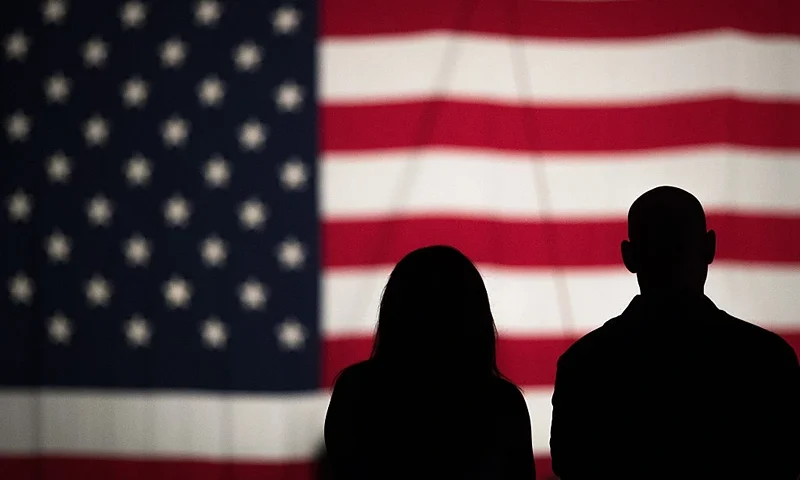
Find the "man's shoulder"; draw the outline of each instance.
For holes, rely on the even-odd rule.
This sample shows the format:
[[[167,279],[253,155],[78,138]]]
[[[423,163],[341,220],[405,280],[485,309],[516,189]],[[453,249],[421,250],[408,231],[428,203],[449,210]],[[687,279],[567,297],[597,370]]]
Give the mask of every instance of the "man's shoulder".
[[[613,345],[619,342],[621,331],[626,320],[623,313],[606,321],[599,327],[587,333],[574,342],[559,358],[559,363],[563,363],[592,354],[598,351],[613,348]]]
[[[748,352],[758,355],[762,354],[770,356],[776,355],[786,357],[789,353],[796,358],[793,347],[782,337],[776,333],[771,331],[756,324],[734,316],[720,309],[717,317],[719,330],[722,336],[729,341],[747,348]]]
[[[714,314],[704,319],[713,330],[715,341],[739,348],[751,356],[759,357],[766,361],[777,358],[786,359],[797,359],[794,349],[786,340],[776,333],[758,325],[734,316],[719,308]],[[569,363],[585,358],[598,358],[598,354],[616,351],[623,344],[629,341],[638,321],[632,313],[624,312],[608,320],[599,327],[586,334],[573,343],[559,358],[559,363]],[[686,335],[692,335],[691,329]]]
[[[724,328],[734,334],[753,339],[753,340],[766,343],[771,342],[782,341],[781,337],[773,332],[756,324],[733,315],[725,311],[720,309],[717,318],[719,322],[719,327]]]

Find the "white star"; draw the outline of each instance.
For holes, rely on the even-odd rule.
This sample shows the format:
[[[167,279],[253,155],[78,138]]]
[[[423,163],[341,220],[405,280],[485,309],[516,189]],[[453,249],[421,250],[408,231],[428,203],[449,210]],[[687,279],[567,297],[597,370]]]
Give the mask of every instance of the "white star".
[[[126,81],[123,85],[122,89],[123,103],[126,108],[139,107],[143,107],[148,98],[149,92],[149,87],[147,82],[146,82],[137,76]]]
[[[202,80],[198,85],[197,92],[201,105],[205,107],[214,107],[220,105],[224,99],[226,90],[225,85],[217,76],[211,75]]]
[[[222,7],[219,2],[212,0],[202,0],[197,2],[195,8],[195,22],[202,26],[215,26],[220,18],[222,11]]]
[[[49,180],[53,183],[66,183],[70,178],[72,170],[71,159],[65,155],[62,151],[58,151],[49,157],[47,162],[46,169]]]
[[[18,188],[13,194],[8,197],[7,202],[7,206],[10,219],[14,222],[26,222],[30,217],[33,206],[33,202],[32,197]]]
[[[227,246],[225,241],[220,238],[215,234],[205,239],[201,244],[200,249],[203,262],[209,267],[218,267],[225,264],[227,257]]]
[[[192,293],[192,287],[186,280],[181,277],[173,275],[168,282],[166,282],[162,288],[162,290],[169,308],[185,308],[190,304]]]
[[[18,141],[26,141],[30,133],[32,121],[30,117],[20,110],[16,110],[14,113],[6,118],[5,125],[8,136],[11,142]]]
[[[251,41],[246,41],[237,46],[234,50],[234,57],[236,68],[240,71],[250,72],[258,68],[262,60],[262,48],[253,42]]]
[[[184,145],[190,130],[190,125],[188,121],[176,115],[174,115],[162,123],[161,130],[163,140],[166,146],[170,148]]]
[[[280,324],[276,326],[275,331],[276,335],[278,338],[281,349],[286,350],[293,351],[302,349],[305,344],[307,333],[306,329],[295,317],[289,317]]]
[[[268,210],[263,203],[256,199],[251,199],[242,203],[239,207],[238,216],[244,229],[251,230],[261,229],[267,218],[268,214]]]
[[[275,96],[276,105],[279,112],[295,112],[300,108],[303,102],[303,88],[292,80],[290,80],[283,83],[276,89]]]
[[[91,68],[96,67],[98,68],[103,67],[107,59],[109,47],[107,43],[103,41],[100,37],[93,37],[84,44],[83,51],[84,62],[86,66]]]
[[[109,129],[108,122],[102,117],[96,114],[95,114],[84,123],[83,131],[86,142],[89,147],[102,146],[107,142],[109,134]]]
[[[57,310],[49,319],[47,329],[51,342],[58,344],[68,345],[71,339],[73,333],[70,319]]]
[[[49,24],[49,23],[60,24],[67,13],[67,3],[63,0],[47,0],[43,5],[41,10],[42,12],[44,23]]]
[[[252,278],[250,278],[245,282],[239,285],[239,298],[243,308],[247,310],[263,310],[268,298],[268,291],[264,285]]]
[[[303,267],[306,259],[307,252],[303,244],[291,236],[279,244],[277,253],[279,262],[282,268],[288,270],[297,270]]]
[[[17,60],[22,61],[26,58],[30,45],[30,39],[22,32],[18,30],[5,38],[5,46],[6,58],[9,60]]]
[[[60,263],[68,261],[71,253],[71,240],[60,231],[56,230],[48,237],[45,246],[49,259],[55,263]]]
[[[11,299],[15,303],[30,304],[30,303],[35,291],[35,287],[32,280],[22,272],[19,272],[7,282]]]
[[[299,25],[302,16],[301,12],[291,6],[282,6],[274,12],[272,20],[274,32],[278,34],[290,34],[295,32]]]
[[[279,175],[281,183],[284,189],[292,191],[302,190],[305,189],[308,179],[308,175],[305,164],[300,160],[296,158],[291,158],[281,166]]]
[[[201,330],[201,335],[205,346],[210,349],[224,349],[226,346],[228,338],[227,326],[216,317],[212,316],[203,322]]]
[[[110,200],[102,194],[98,194],[88,202],[86,210],[90,223],[94,226],[109,226],[113,213],[113,206]]]
[[[47,79],[44,88],[48,103],[56,103],[61,104],[65,103],[69,96],[71,88],[71,80],[63,75],[63,73],[59,72]]]
[[[242,149],[246,151],[252,151],[259,150],[267,139],[268,131],[266,127],[255,119],[250,119],[239,127],[239,142]]]
[[[100,275],[96,274],[86,283],[85,290],[86,296],[90,307],[103,306],[103,307],[107,306],[112,295],[112,287],[110,283]]]
[[[230,167],[227,161],[219,155],[215,155],[206,162],[204,166],[204,175],[206,183],[209,188],[220,188],[225,187],[228,185],[230,178]]]
[[[191,204],[179,194],[174,194],[165,204],[164,209],[164,213],[167,224],[171,227],[185,227],[187,224],[192,212]]]
[[[147,6],[139,1],[128,1],[120,7],[119,15],[124,29],[135,28],[142,26],[145,22],[147,14]]]
[[[149,345],[152,334],[150,326],[147,320],[139,314],[134,314],[126,323],[124,327],[125,334],[129,345],[134,348],[141,347],[145,347]]]
[[[162,65],[168,68],[175,68],[179,67],[184,63],[188,49],[188,45],[177,37],[174,37],[169,39],[161,45],[160,54]]]
[[[125,172],[129,185],[134,186],[143,186],[148,184],[152,173],[152,165],[150,161],[142,155],[137,153],[127,161],[125,168]]]
[[[149,261],[151,254],[151,246],[147,239],[139,234],[135,234],[125,242],[123,248],[127,263],[131,266],[145,266]]]

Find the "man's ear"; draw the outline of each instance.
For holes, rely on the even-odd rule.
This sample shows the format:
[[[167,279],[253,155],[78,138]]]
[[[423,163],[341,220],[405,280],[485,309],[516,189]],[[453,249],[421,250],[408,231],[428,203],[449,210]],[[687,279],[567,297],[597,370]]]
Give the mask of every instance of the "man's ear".
[[[638,267],[638,259],[636,258],[634,246],[627,240],[623,240],[621,243],[621,251],[623,262],[629,272],[633,273],[637,273]]]
[[[714,230],[710,230],[705,234],[704,257],[704,261],[709,265],[712,263],[715,257],[716,249],[716,235]]]

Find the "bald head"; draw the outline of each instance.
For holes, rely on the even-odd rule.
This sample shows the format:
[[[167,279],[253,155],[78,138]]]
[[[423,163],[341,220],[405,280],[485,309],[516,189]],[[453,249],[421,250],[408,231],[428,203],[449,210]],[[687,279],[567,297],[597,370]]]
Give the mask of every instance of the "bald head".
[[[628,235],[631,241],[644,245],[661,246],[665,247],[672,244],[689,242],[694,239],[700,239],[706,231],[706,222],[704,210],[698,199],[688,192],[679,188],[670,186],[660,186],[648,191],[639,197],[631,206],[628,216]]]
[[[644,276],[647,283],[669,284],[680,283],[704,284],[707,272],[707,268],[714,256],[715,240],[713,231],[707,231],[705,213],[699,200],[689,192],[673,186],[661,186],[645,192],[632,205],[628,214],[628,233],[629,241],[623,242],[623,258],[628,269],[638,275],[641,284]]]

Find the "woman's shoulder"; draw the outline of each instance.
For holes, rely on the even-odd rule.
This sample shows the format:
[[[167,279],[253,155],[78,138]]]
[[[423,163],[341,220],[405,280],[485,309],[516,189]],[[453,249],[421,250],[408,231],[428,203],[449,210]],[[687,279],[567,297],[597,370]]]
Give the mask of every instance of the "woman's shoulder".
[[[511,408],[518,407],[527,407],[523,393],[519,387],[507,379],[500,377],[495,377],[491,390],[495,398],[503,405]]]
[[[492,384],[493,390],[499,394],[510,396],[518,396],[522,395],[521,391],[519,387],[509,380],[503,377],[499,376],[494,376]]]
[[[354,388],[365,383],[374,375],[374,367],[369,359],[361,362],[351,365],[343,369],[337,376],[334,382],[334,389],[347,389]]]

